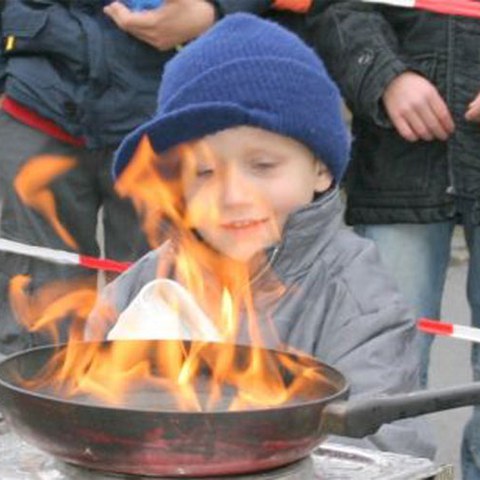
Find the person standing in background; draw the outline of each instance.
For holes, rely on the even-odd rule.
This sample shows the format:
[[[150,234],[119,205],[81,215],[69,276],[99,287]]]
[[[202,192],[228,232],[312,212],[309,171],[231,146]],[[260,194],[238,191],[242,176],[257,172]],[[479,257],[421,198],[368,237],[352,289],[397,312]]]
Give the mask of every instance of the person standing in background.
[[[104,252],[107,257],[122,261],[135,260],[148,249],[145,239],[139,232],[137,215],[129,201],[120,198],[114,190],[111,175],[111,154],[125,135],[150,117],[155,110],[159,78],[165,64],[175,53],[179,45],[198,36],[212,26],[218,17],[239,10],[262,14],[275,7],[269,0],[166,0],[157,8],[147,11],[131,11],[118,1],[106,6],[97,0],[75,0],[68,2],[57,0],[2,0],[1,24],[2,48],[0,59],[0,92],[5,94],[0,113],[0,194],[3,198],[0,231],[1,237],[32,245],[64,250],[78,250],[81,254],[97,256],[100,250],[96,240],[98,210],[103,206]],[[10,253],[0,253],[0,354],[7,354],[49,341],[39,334],[31,332],[19,323],[11,307],[12,280],[20,275],[28,276],[28,296],[33,298],[44,286],[56,284],[60,295],[79,287],[72,279],[83,276],[94,291],[97,277],[77,267],[59,266]],[[47,186],[40,183],[45,173],[46,163],[61,170],[48,185],[48,203],[55,206],[56,224],[39,213],[38,197],[45,197]],[[29,171],[28,201],[19,195],[15,181],[33,159],[38,160],[37,170]],[[67,158],[75,163],[63,171],[61,166]],[[55,298],[55,294],[42,302],[50,305]],[[154,30],[154,41],[148,32]],[[287,9],[289,2],[282,2]]]
[[[468,273],[467,294],[474,326],[480,327],[480,137],[480,57],[479,53],[480,21],[473,19],[389,6],[376,6],[353,1],[317,2],[309,17],[313,44],[323,57],[332,76],[337,81],[353,115],[352,128],[354,139],[351,164],[346,181],[347,203],[346,220],[361,234],[377,242],[383,260],[419,317],[440,318],[440,307],[450,255],[451,241],[455,225],[462,224],[470,256]],[[462,448],[462,467],[465,480],[480,479],[480,408],[478,406],[465,430]],[[426,385],[431,338],[425,337],[422,348],[422,379]],[[473,377],[480,381],[480,346],[474,345],[472,351]]]

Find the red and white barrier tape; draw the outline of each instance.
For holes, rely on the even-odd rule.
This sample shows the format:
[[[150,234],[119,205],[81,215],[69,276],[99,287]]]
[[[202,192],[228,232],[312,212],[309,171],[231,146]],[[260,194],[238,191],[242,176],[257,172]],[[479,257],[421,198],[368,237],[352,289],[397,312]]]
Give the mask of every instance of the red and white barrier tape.
[[[70,252],[43,247],[33,246],[10,240],[4,239],[0,239],[0,251],[38,258],[48,262],[60,264],[81,266],[87,268],[97,270],[117,272],[123,272],[132,264],[128,262],[120,262],[109,259],[105,259],[78,254]]]
[[[436,13],[446,14],[480,18],[480,2],[477,0],[359,0],[366,3],[382,4],[408,8],[412,8],[424,10]]]
[[[436,335],[440,335],[480,343],[480,329],[477,328],[454,324],[425,318],[421,318],[417,323],[417,328],[422,332]]]

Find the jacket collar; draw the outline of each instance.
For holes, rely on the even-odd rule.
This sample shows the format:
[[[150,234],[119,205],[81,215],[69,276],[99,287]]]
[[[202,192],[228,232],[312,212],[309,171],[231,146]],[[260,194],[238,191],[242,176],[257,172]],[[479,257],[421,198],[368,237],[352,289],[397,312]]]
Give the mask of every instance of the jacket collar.
[[[260,268],[258,272],[252,274],[250,280],[251,284],[261,284],[263,289],[276,286],[279,282],[284,285],[291,283],[309,269],[343,224],[343,213],[344,207],[340,196],[339,189],[336,187],[307,205],[294,212],[288,217],[283,230],[281,241],[277,244],[269,247],[265,253],[268,260],[266,265]]]
[[[338,188],[334,188],[306,206],[291,214],[286,223],[283,231],[282,240],[270,253],[271,263],[274,271],[281,281],[293,280],[307,270],[336,234],[343,223],[343,205]]]

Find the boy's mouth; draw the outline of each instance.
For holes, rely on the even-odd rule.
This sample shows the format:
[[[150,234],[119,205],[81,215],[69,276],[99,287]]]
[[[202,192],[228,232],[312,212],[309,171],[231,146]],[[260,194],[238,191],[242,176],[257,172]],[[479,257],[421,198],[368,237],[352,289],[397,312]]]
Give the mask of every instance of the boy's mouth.
[[[226,222],[222,222],[220,225],[223,229],[231,231],[244,231],[257,228],[258,227],[267,224],[268,220],[266,217],[262,219],[247,219],[237,220]]]

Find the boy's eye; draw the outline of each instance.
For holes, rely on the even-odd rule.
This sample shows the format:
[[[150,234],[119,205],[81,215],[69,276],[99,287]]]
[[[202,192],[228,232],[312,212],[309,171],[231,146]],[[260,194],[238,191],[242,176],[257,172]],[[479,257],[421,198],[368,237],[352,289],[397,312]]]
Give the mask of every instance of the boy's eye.
[[[196,172],[196,176],[199,178],[207,178],[213,175],[214,171],[213,168],[209,167],[206,167],[202,168],[198,168]]]
[[[197,168],[195,174],[198,178],[205,178],[209,177],[213,175],[214,170],[212,165],[197,165]]]
[[[263,159],[256,159],[251,162],[252,167],[256,170],[260,172],[266,172],[272,170],[277,166],[277,162],[273,161],[274,160],[265,159],[261,158]]]

